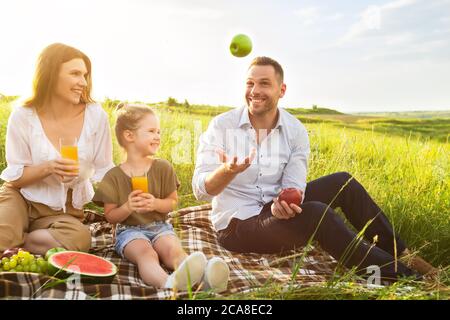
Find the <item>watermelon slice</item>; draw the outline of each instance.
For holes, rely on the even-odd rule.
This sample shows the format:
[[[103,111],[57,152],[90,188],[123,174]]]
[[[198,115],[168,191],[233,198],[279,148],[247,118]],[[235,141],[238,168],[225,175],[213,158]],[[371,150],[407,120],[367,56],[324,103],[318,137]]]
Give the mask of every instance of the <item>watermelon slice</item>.
[[[117,266],[105,259],[92,254],[75,251],[64,251],[60,252],[57,252],[51,255],[48,260],[48,273],[62,279],[66,278],[73,274],[78,274],[87,282],[111,282],[118,271]]]

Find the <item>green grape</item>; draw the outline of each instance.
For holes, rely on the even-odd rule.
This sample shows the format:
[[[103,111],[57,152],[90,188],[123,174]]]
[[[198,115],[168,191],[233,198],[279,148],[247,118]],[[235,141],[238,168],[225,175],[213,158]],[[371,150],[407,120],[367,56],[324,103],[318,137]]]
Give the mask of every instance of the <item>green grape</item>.
[[[38,267],[39,265],[42,269],[42,267],[47,265],[47,262],[42,258],[38,258],[37,261]]]
[[[26,255],[25,251],[20,250],[17,255],[18,255],[19,258],[23,258],[27,256]]]
[[[17,254],[15,254],[10,258],[13,259],[18,260],[19,258]]]
[[[35,260],[35,256],[33,255],[32,255],[28,256],[28,257],[31,263],[33,263]]]
[[[9,258],[5,257],[3,257],[1,261],[2,261],[2,264],[9,263]]]
[[[29,265],[25,265],[24,267],[23,265],[23,272],[29,272],[30,270],[30,266]]]
[[[13,272],[17,272],[15,268],[11,269],[8,271]]]
[[[5,262],[4,264],[3,262],[3,270],[5,271],[9,271],[10,269],[9,262]]]
[[[43,267],[42,266],[47,264],[47,261],[44,260],[46,259],[40,258],[36,260],[36,262],[39,266]]]
[[[9,263],[9,264],[11,268],[15,268],[17,265],[17,260],[13,259],[11,259]]]
[[[37,265],[34,263],[33,262],[30,266],[30,271],[32,272],[36,272],[37,270]]]
[[[37,265],[36,272],[38,273],[42,273],[42,269],[38,266]]]
[[[18,264],[16,268],[15,268],[17,272],[22,272],[23,270],[23,266],[19,264],[19,266]]]
[[[27,265],[31,264],[30,263],[30,259],[29,261],[28,257],[22,257],[24,258],[20,258],[20,264],[24,266]]]

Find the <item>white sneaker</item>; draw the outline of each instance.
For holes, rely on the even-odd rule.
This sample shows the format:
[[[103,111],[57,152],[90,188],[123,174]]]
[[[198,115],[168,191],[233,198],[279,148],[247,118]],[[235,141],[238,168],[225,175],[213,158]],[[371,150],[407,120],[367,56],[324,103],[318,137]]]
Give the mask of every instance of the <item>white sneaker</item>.
[[[226,262],[222,258],[218,257],[212,257],[208,262],[206,266],[204,275],[203,279],[204,283],[204,290],[212,289],[212,291],[219,293],[227,290],[229,278],[230,271],[228,266]]]
[[[200,282],[204,274],[205,268],[207,261],[206,256],[201,252],[194,252],[184,259],[182,263],[178,267],[168,278],[164,287],[169,289],[175,288],[178,290],[186,290],[189,282],[191,287]]]

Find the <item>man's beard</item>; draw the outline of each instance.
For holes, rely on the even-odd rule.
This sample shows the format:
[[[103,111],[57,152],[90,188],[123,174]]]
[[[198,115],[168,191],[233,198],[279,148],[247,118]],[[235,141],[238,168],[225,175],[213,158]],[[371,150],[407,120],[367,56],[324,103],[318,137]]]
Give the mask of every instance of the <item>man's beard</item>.
[[[262,116],[268,113],[276,108],[276,102],[273,100],[266,100],[262,106],[256,108],[249,106],[252,104],[251,103],[247,98],[247,106],[251,114],[255,116]]]

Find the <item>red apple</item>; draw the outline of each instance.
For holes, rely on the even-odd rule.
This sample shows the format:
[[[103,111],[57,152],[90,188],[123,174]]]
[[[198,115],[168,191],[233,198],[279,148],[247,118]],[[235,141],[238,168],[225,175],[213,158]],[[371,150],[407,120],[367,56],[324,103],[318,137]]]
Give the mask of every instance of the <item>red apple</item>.
[[[281,191],[278,197],[278,201],[282,201],[284,200],[289,206],[292,202],[298,206],[300,205],[302,198],[302,196],[301,191],[295,188],[286,188]]]

